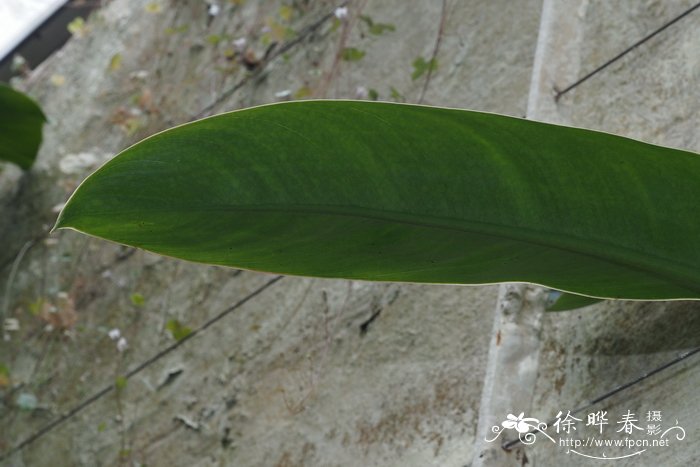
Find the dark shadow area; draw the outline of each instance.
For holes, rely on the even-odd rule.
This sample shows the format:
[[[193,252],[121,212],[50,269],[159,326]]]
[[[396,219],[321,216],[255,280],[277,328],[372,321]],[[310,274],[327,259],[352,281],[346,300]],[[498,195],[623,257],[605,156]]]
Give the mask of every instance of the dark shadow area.
[[[55,51],[65,44],[71,35],[67,28],[68,24],[78,16],[86,17],[98,6],[100,2],[88,2],[79,4],[69,1],[60,8],[0,61],[0,82],[8,82],[14,74],[11,68],[13,57],[20,54],[27,62],[27,66],[31,69],[35,68]]]

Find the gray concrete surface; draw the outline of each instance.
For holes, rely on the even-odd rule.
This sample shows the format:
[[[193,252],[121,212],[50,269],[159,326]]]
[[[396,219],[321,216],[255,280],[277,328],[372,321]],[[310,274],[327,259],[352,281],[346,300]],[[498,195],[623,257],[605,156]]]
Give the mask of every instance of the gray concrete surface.
[[[443,22],[437,68],[426,88],[424,103],[523,115],[527,112],[540,25],[541,1],[450,1],[446,20],[441,21],[441,1],[352,1],[349,9],[396,28],[375,37],[357,19],[333,28],[331,20],[253,75],[227,56],[233,40],[245,36],[258,58],[266,52],[265,26],[282,24],[298,32],[334,8],[332,1],[300,2],[288,25],[280,18],[280,1],[221,2],[222,12],[208,24],[206,4],[200,0],[156,1],[153,13],[138,0],[113,0],[87,22],[88,29],[18,84],[40,101],[50,119],[37,165],[28,175],[6,165],[0,174],[0,239],[0,292],[10,305],[1,312],[21,325],[0,343],[0,361],[10,369],[10,383],[0,387],[0,454],[174,342],[164,325],[173,318],[194,329],[271,280],[273,276],[186,263],[131,250],[71,232],[44,235],[55,217],[54,209],[98,163],[147,135],[193,118],[238,82],[245,81],[237,91],[213,107],[216,112],[279,100],[276,94],[286,90],[309,97],[356,97],[364,87],[391,101],[392,86],[409,103],[420,99],[425,79],[411,80],[415,57],[430,57]],[[466,466],[478,455],[477,427],[492,334],[498,287],[442,287],[320,280],[286,277],[128,381],[125,388],[108,394],[4,462],[13,466],[57,465]],[[700,14],[690,17],[554,104],[545,84],[561,85],[602,62],[690,4],[690,0],[554,2],[552,43],[559,45],[547,51],[538,104],[549,120],[608,131],[698,151],[700,59]],[[606,303],[576,312],[543,316],[537,375],[525,416],[547,419],[628,380],[698,343],[697,303]],[[691,361],[602,405],[610,411],[662,410],[665,424],[677,421],[687,430],[686,440],[613,465],[692,465],[698,451],[690,442],[698,437],[697,362]],[[585,465],[586,460],[540,438],[533,446],[502,456],[521,465]],[[106,332],[116,326],[128,340],[129,349],[120,354]],[[357,62],[336,60],[342,47],[355,47],[367,53]],[[17,401],[21,393],[37,396],[35,410],[20,410]],[[513,375],[506,390],[518,391],[519,379]],[[120,67],[109,66],[116,53],[121,55]],[[135,292],[143,296],[143,304],[132,303]]]

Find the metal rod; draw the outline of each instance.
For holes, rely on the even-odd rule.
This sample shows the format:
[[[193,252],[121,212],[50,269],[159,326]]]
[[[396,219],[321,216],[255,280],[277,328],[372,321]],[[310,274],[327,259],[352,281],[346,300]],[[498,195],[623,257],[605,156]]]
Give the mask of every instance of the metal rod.
[[[606,68],[639,46],[643,44],[669,27],[682,19],[700,7],[700,3],[699,2],[657,29],[606,62],[598,67],[594,70],[562,90],[557,92],[555,96],[555,101],[558,101],[560,97],[578,86]]]
[[[183,338],[162,350],[126,373],[124,377],[128,379],[143,370],[181,346],[181,345],[223,318],[233,311],[239,308],[256,296],[275,283],[281,280],[284,276],[277,276],[263,285],[228,308],[224,310],[212,318]],[[72,408],[67,412],[52,421],[34,433],[6,452],[0,454],[0,462],[42,437],[64,422],[68,420],[84,409],[114,390],[114,384],[110,384]]]
[[[569,413],[574,415],[588,409],[596,404],[605,400],[627,389],[640,383],[648,378],[665,370],[679,363],[696,354],[700,353],[700,346],[682,353],[672,360],[626,383],[620,385],[598,397],[587,402]],[[507,451],[511,449],[522,441],[518,438],[510,441],[503,440],[502,448]],[[557,418],[547,421],[547,427],[551,426]],[[542,430],[534,429],[527,434],[536,434]]]

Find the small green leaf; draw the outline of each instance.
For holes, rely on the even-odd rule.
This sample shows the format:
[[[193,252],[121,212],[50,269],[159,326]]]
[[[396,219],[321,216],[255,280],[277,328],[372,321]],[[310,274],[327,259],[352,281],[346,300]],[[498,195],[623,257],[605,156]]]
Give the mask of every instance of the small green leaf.
[[[294,92],[293,97],[295,99],[303,99],[312,95],[312,90],[307,86],[303,86]]]
[[[332,22],[332,26],[331,27],[330,32],[334,32],[339,29],[339,28],[342,24],[342,21],[339,19],[334,17]]]
[[[262,38],[263,43],[279,42],[292,39],[298,34],[293,29],[282,24],[276,21],[273,18],[269,17],[265,21],[268,31]]]
[[[83,37],[87,32],[87,27],[84,18],[80,17],[76,17],[76,18],[69,22],[67,26],[67,30],[74,36],[79,37]]]
[[[375,101],[379,98],[379,94],[377,90],[370,88],[368,91],[368,96],[371,100]]]
[[[187,32],[189,30],[189,26],[188,24],[184,24],[179,26],[173,27],[169,27],[164,30],[167,35],[171,35],[183,33]]]
[[[396,29],[394,25],[393,24],[383,23],[376,23],[369,29],[370,33],[376,35],[381,35],[385,32],[392,32]]]
[[[28,310],[31,314],[35,316],[39,314],[43,309],[45,301],[45,299],[40,297],[35,300],[30,302],[28,306]]]
[[[362,21],[369,27],[371,28],[374,24],[374,22],[372,18],[370,16],[366,15],[360,15],[359,18]]]
[[[46,118],[37,103],[24,94],[0,83],[0,159],[15,163],[25,170],[29,169],[34,161],[42,140],[42,128]]]
[[[117,391],[123,391],[127,386],[128,381],[126,377],[119,375],[115,380],[115,387]]]
[[[145,303],[145,299],[142,294],[141,294],[137,292],[131,294],[130,299],[133,305],[139,307],[143,306]]]
[[[206,41],[211,44],[213,45],[217,45],[218,44],[222,41],[222,36],[214,34],[212,35],[207,36]]]
[[[292,19],[294,12],[294,8],[288,5],[281,5],[278,10],[278,14],[280,18],[283,22],[288,22]]]
[[[122,60],[122,55],[119,53],[113,55],[110,61],[109,67],[110,71],[116,71],[120,69],[121,68]]]
[[[173,338],[177,341],[179,341],[187,337],[193,331],[189,327],[182,325],[179,321],[175,319],[171,319],[166,323],[166,328],[171,334]]]
[[[372,18],[366,15],[360,15],[360,20],[364,22],[367,26],[370,33],[374,35],[381,35],[385,32],[389,31],[393,32],[396,28],[393,24],[385,23],[375,23]]]
[[[346,61],[351,61],[351,62],[360,60],[365,56],[365,52],[356,48],[348,47],[349,48],[344,48],[341,54],[341,58]]]
[[[107,426],[106,422],[102,422],[98,424],[97,429],[98,433],[101,433],[105,431],[107,427]]]
[[[4,364],[0,362],[0,389],[4,388],[10,385],[11,380],[10,379],[10,371],[8,367]]]
[[[150,1],[152,2],[147,3],[144,8],[146,12],[154,14],[160,13],[163,9],[161,4],[159,2],[155,1]]]
[[[390,97],[396,101],[399,102],[404,102],[405,98],[395,87],[391,86],[390,89]]]
[[[576,294],[564,293],[557,291],[551,291],[546,310],[551,312],[568,311],[588,306],[603,301],[602,299],[585,296]]]
[[[427,62],[423,57],[419,57],[414,60],[413,64],[414,70],[411,76],[413,81],[419,78],[428,71],[436,71],[438,66],[437,59],[434,58]]]

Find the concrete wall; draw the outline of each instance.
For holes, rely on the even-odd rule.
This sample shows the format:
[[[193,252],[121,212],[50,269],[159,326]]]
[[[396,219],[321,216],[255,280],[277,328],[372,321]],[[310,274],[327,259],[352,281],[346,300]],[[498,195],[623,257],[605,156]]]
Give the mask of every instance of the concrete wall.
[[[175,261],[68,232],[45,235],[55,216],[54,209],[97,164],[148,134],[190,120],[212,105],[214,113],[279,100],[276,94],[286,90],[314,97],[356,98],[365,89],[376,89],[382,99],[391,100],[392,86],[408,103],[420,100],[426,78],[411,80],[415,57],[430,58],[439,36],[438,67],[425,88],[424,103],[485,110],[601,129],[669,145],[698,150],[700,58],[697,51],[700,14],[694,14],[554,104],[548,86],[561,86],[613,55],[693,2],[685,1],[546,1],[543,21],[541,1],[450,1],[443,19],[442,1],[352,1],[350,15],[361,13],[396,28],[376,37],[358,19],[334,27],[329,19],[285,53],[252,74],[227,56],[232,40],[245,36],[258,58],[265,53],[265,27],[271,20],[300,32],[336,7],[331,1],[299,2],[289,23],[283,21],[279,1],[222,2],[221,12],[210,22],[202,0],[151,2],[114,0],[87,21],[88,28],[20,84],[40,101],[50,119],[38,163],[28,175],[6,165],[0,175],[0,239],[0,289],[8,306],[0,312],[21,325],[0,344],[0,361],[10,369],[10,382],[0,387],[0,453],[10,448],[174,342],[165,324],[174,318],[193,329],[255,292],[244,305],[128,380],[125,388],[108,394],[3,462],[9,465],[383,465],[502,465],[580,465],[583,459],[542,442],[508,453],[483,442],[483,430],[508,415],[500,410],[519,410],[544,420],[666,361],[679,350],[698,345],[697,305],[690,303],[606,303],[578,312],[544,316],[537,288],[514,295],[515,308],[524,311],[511,328],[537,338],[528,355],[528,383],[509,371],[494,344],[505,297],[498,287],[443,287],[284,278]],[[676,448],[651,450],[629,465],[689,465],[696,450],[689,442],[700,432],[694,390],[698,367],[692,361],[605,404],[612,410],[663,410],[667,421],[676,417],[689,434]],[[120,354],[106,332],[115,326],[128,339],[129,349]],[[349,62],[336,59],[343,46],[367,52],[361,60]],[[37,407],[30,411],[17,407],[19,396],[36,396]],[[238,82],[237,91],[218,102]]]

